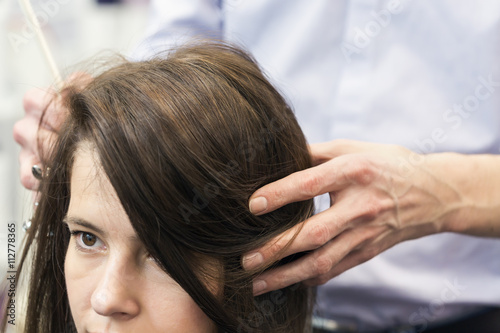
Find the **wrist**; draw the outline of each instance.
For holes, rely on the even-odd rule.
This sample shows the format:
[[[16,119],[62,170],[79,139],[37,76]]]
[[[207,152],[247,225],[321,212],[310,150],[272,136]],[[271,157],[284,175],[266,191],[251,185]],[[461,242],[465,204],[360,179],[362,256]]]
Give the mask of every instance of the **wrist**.
[[[454,232],[472,235],[490,237],[500,237],[500,157],[495,155],[466,155],[454,153],[439,153],[427,155],[428,168],[433,171],[433,175],[439,180],[441,187],[446,187],[455,194],[451,200],[446,200],[451,197],[442,199],[445,204],[445,213],[438,222],[441,226],[441,232]],[[437,191],[442,193],[447,191]]]

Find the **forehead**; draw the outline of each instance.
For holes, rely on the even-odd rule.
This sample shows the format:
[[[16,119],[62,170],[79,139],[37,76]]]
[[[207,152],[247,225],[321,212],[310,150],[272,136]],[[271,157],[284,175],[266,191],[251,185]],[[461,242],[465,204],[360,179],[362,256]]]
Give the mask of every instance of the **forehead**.
[[[72,165],[70,184],[71,182],[71,197],[75,196],[85,196],[89,198],[96,196],[100,197],[106,201],[113,201],[113,199],[118,199],[116,193],[102,167],[97,153],[91,145],[86,143],[79,146],[75,152],[73,166]]]
[[[101,165],[97,154],[91,145],[81,145],[75,152],[70,181],[71,193],[68,215],[82,218],[106,229],[121,230],[120,234],[124,233],[129,236],[135,233],[116,193]]]

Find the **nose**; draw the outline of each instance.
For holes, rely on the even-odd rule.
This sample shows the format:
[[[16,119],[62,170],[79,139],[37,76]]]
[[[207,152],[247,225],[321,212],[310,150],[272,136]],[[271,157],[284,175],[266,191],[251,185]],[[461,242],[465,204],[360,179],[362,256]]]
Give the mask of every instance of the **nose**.
[[[140,311],[140,305],[137,296],[140,289],[134,288],[139,285],[138,281],[139,277],[131,265],[125,262],[121,264],[117,262],[107,264],[105,271],[102,276],[91,297],[91,306],[95,312],[102,316],[111,317],[121,320],[128,320],[137,316]]]

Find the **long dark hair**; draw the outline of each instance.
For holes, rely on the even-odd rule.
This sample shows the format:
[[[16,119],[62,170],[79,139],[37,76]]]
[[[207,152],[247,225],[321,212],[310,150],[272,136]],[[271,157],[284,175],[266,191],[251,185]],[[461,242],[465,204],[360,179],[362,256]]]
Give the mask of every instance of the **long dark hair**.
[[[241,255],[256,248],[313,214],[312,200],[291,204],[266,215],[256,217],[248,211],[248,198],[258,187],[312,165],[305,139],[290,108],[283,98],[267,80],[252,57],[238,48],[219,42],[200,42],[178,49],[163,57],[140,62],[124,62],[97,76],[84,88],[68,87],[65,93],[69,115],[48,164],[50,168],[40,187],[41,199],[28,234],[20,270],[26,265],[31,265],[26,322],[26,332],[70,332],[75,330],[70,311],[65,286],[63,265],[70,235],[62,221],[66,214],[70,198],[70,178],[75,151],[82,142],[90,143],[97,153],[99,161],[116,192],[137,234],[149,252],[169,275],[183,288],[214,323],[220,332],[305,332],[311,305],[311,289],[297,285],[256,297],[252,296],[252,279],[261,272],[245,272],[241,264]],[[210,272],[200,271],[199,260],[203,255],[215,259],[223,270],[218,279],[222,292],[215,296],[204,283]]]

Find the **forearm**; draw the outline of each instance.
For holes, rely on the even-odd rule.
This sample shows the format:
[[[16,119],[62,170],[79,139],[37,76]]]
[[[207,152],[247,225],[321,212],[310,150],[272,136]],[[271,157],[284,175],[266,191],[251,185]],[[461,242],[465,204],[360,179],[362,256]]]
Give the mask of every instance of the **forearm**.
[[[454,190],[457,195],[455,200],[449,201],[448,214],[443,215],[442,230],[486,237],[500,237],[500,156],[492,155],[466,155],[451,153],[427,154],[426,166],[439,182]]]

